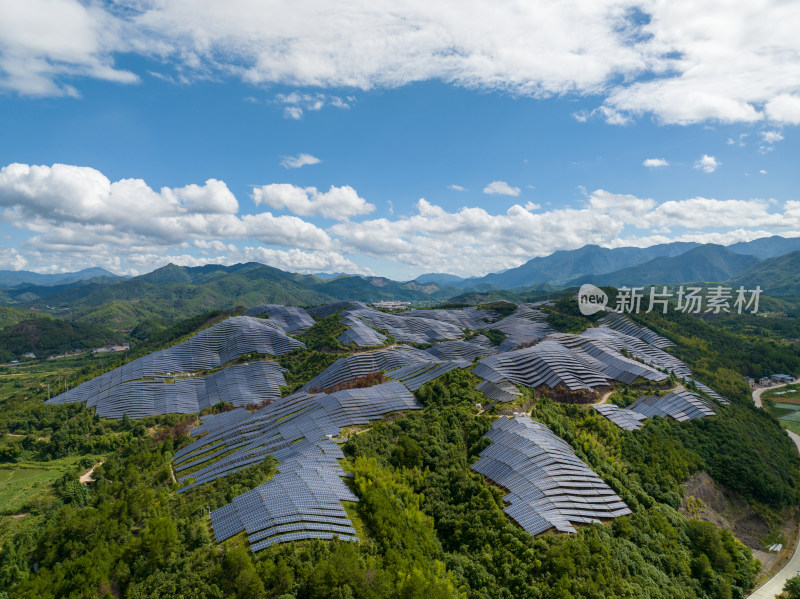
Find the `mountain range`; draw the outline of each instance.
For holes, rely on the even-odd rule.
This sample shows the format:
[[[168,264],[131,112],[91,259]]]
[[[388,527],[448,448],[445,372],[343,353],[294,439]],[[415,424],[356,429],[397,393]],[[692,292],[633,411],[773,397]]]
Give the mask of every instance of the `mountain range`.
[[[574,250],[561,250],[547,256],[534,258],[517,267],[479,277],[459,278],[439,273],[421,275],[416,281],[451,285],[467,290],[509,289],[547,284],[561,286],[570,286],[593,275],[607,275],[603,282],[619,281],[623,284],[639,284],[640,280],[624,278],[644,274],[644,270],[625,271],[660,258],[676,258],[675,263],[665,262],[650,264],[648,268],[669,267],[671,281],[657,280],[666,283],[704,280],[719,281],[724,280],[751,264],[737,259],[735,255],[747,255],[762,260],[776,257],[800,250],[800,238],[788,238],[773,236],[746,242],[740,242],[724,247],[730,255],[717,252],[706,255],[702,252],[693,255],[688,252],[707,244],[691,242],[677,242],[655,245],[647,248],[625,247],[610,249],[590,244]]]
[[[171,264],[137,277],[121,277],[100,268],[59,275],[39,275],[22,272],[1,274],[0,304],[5,304],[2,323],[18,322],[38,311],[121,332],[139,326],[158,328],[177,319],[208,311],[268,303],[295,305],[315,305],[342,300],[373,302],[395,300],[430,305],[448,301],[485,301],[488,296],[524,298],[555,292],[587,282],[598,285],[627,286],[697,282],[713,282],[752,287],[759,284],[767,296],[800,296],[800,238],[771,237],[729,246],[678,242],[643,248],[603,248],[593,245],[533,259],[518,267],[480,277],[465,279],[444,273],[431,273],[403,283],[386,278],[341,274],[324,277],[291,273],[258,263],[185,267]]]
[[[20,285],[11,289],[0,290],[0,296],[8,305],[21,306],[51,313],[62,314],[83,322],[106,326],[114,330],[130,329],[147,320],[166,322],[211,310],[270,303],[293,305],[314,305],[342,300],[373,302],[384,300],[398,300],[419,303],[438,303],[458,293],[458,288],[411,282],[402,283],[379,277],[367,277],[346,275],[325,279],[310,275],[290,273],[258,263],[246,263],[229,266],[211,265],[184,267],[170,264],[146,274],[128,278],[103,276],[61,285]]]
[[[30,271],[18,270],[20,271],[4,270],[0,270],[0,288],[9,288],[27,284],[34,285],[46,286],[71,283],[78,281],[91,279],[97,277],[118,277],[118,275],[99,267],[94,267],[75,272],[52,274],[43,274]]]

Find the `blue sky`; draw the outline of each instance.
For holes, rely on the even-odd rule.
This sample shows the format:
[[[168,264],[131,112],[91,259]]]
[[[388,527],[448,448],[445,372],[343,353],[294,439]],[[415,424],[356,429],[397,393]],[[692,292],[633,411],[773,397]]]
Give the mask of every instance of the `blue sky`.
[[[172,262],[189,265],[257,260],[296,272],[367,272],[406,280],[426,271],[476,275],[515,266],[535,256],[592,243],[610,247],[688,240],[730,243],[771,234],[800,235],[800,200],[797,196],[800,110],[800,43],[790,26],[798,7],[764,1],[757,7],[707,7],[701,12],[681,3],[576,1],[562,7],[532,3],[528,14],[510,4],[478,2],[432,8],[413,2],[342,2],[335,14],[312,2],[273,3],[170,0],[105,3],[73,0],[32,0],[24,4],[0,1],[0,230],[0,268],[59,271],[98,266],[133,275]]]

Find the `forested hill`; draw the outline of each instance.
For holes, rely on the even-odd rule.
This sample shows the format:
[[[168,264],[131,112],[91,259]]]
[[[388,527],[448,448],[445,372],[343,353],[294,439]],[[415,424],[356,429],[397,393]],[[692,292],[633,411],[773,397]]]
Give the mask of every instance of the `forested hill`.
[[[340,276],[330,279],[321,279],[315,276],[290,273],[260,263],[247,263],[230,266],[210,265],[195,267],[182,267],[171,264],[141,276],[120,280],[96,279],[52,287],[28,287],[16,289],[12,298],[24,305],[82,322],[110,328],[118,331],[132,329],[144,320],[151,319],[164,323],[215,309],[230,309],[239,305],[254,305],[270,303],[307,306],[340,300],[368,301],[395,300],[434,303],[453,295],[457,290],[432,284],[400,283],[379,277]]]
[[[482,381],[466,363],[422,385],[414,393],[419,409],[392,413],[383,420],[347,428],[338,465],[350,475],[342,480],[360,501],[342,503],[360,542],[308,539],[278,543],[252,554],[242,532],[218,544],[208,514],[287,469],[270,458],[179,494],[172,474],[196,476],[200,465],[173,471],[176,452],[198,439],[188,434],[200,423],[196,416],[179,414],[107,421],[80,404],[46,405],[41,385],[68,376],[70,387],[118,364],[115,357],[80,357],[58,370],[13,371],[14,383],[0,388],[0,451],[0,472],[36,483],[0,488],[0,588],[12,597],[137,597],[358,598],[613,598],[698,599],[746,597],[756,582],[760,566],[751,553],[778,537],[781,525],[793,516],[800,499],[800,457],[779,423],[769,413],[753,408],[743,375],[760,370],[800,373],[800,348],[765,326],[747,337],[687,314],[648,314],[636,319],[677,344],[666,351],[683,360],[696,379],[724,395],[729,405],[703,396],[715,415],[682,422],[669,417],[650,416],[639,430],[623,430],[588,406],[567,403],[553,388],[516,386],[519,396],[481,412],[475,406],[489,401],[476,387]],[[469,468],[492,442],[485,436],[499,417],[523,411],[569,445],[575,456],[600,477],[633,512],[610,521],[579,524],[575,533],[529,534],[506,514],[506,492]],[[295,336],[307,346],[275,356],[249,354],[236,364],[264,359],[279,361],[288,393],[315,378],[339,358],[364,355],[367,350],[343,344],[337,339],[351,324],[336,305]],[[495,351],[542,310],[553,335],[594,329],[599,317],[582,317],[573,298],[564,298],[544,307],[495,305],[499,312],[468,316],[475,327],[488,323],[486,333],[469,331],[467,342]],[[690,502],[683,483],[703,472],[750,510],[764,534],[747,546],[733,535],[738,531],[714,526],[696,501]],[[660,397],[680,381],[673,375],[659,382],[642,379],[615,384],[608,401],[623,408],[644,396]],[[228,315],[217,313],[192,319],[152,337],[148,351],[171,345]],[[349,381],[342,390],[380,384],[391,371]],[[190,459],[226,459],[230,451],[211,446]],[[225,419],[239,417],[223,402],[207,409]],[[77,478],[102,460],[86,487]],[[467,322],[467,316],[443,313],[442,318]],[[386,336],[384,349],[396,341]]]
[[[37,317],[26,319],[2,330],[0,334],[0,361],[6,362],[12,359],[17,359],[30,352],[42,359],[52,355],[69,353],[78,350],[86,350],[123,343],[123,335],[108,330],[80,323],[74,323],[47,317]]]
[[[800,297],[800,250],[785,255],[765,260],[752,266],[740,273],[732,280],[733,284],[746,286],[753,289],[758,284],[768,293],[772,295],[784,295]]]

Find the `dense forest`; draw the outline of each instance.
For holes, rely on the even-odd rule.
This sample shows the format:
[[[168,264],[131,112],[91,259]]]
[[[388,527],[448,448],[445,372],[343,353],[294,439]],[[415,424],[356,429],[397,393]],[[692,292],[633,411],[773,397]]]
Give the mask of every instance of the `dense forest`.
[[[0,338],[0,361],[5,362],[15,358],[19,358],[28,352],[40,357],[102,347],[111,344],[122,344],[123,338],[122,334],[89,325],[46,317],[39,317],[26,319],[3,329]]]

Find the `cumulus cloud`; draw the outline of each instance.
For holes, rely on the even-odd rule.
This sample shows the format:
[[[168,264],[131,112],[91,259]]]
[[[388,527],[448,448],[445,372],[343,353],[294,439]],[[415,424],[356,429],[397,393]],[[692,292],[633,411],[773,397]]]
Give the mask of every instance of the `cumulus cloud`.
[[[774,121],[782,123],[795,125],[800,124],[800,93],[796,92],[794,95],[788,94],[780,94],[775,96],[766,103],[765,110],[767,117]]]
[[[776,130],[766,130],[761,132],[761,137],[764,142],[768,144],[773,144],[783,140],[783,136],[781,132]]]
[[[364,255],[418,270],[442,270],[468,276],[516,266],[533,257],[590,244],[613,247],[687,240],[727,243],[778,233],[790,236],[800,235],[800,200],[779,203],[771,199],[721,200],[702,196],[658,202],[654,199],[600,189],[587,193],[579,205],[544,210],[529,201],[495,213],[482,208],[465,206],[451,211],[425,199],[418,200],[411,214],[336,223],[323,229],[301,217],[331,214],[343,219],[342,205],[351,216],[368,214],[375,208],[349,187],[333,187],[327,192],[283,184],[262,186],[253,191],[253,199],[272,207],[293,210],[298,216],[267,213],[240,214],[238,203],[223,181],[211,179],[202,184],[154,190],[140,179],[124,179],[113,182],[95,169],[66,165],[36,166],[13,164],[0,169],[0,218],[26,239],[0,250],[0,268],[32,268],[50,271],[69,270],[100,265],[113,271],[134,274],[171,262],[178,264],[231,263],[256,260],[287,270],[305,272],[338,271],[369,273],[359,262]]]
[[[765,154],[773,150],[775,144],[783,140],[784,138],[782,133],[777,130],[765,130],[760,132],[762,143],[758,150],[763,154]]]
[[[123,179],[113,182],[96,169],[62,164],[39,166],[14,163],[0,169],[0,203],[4,220],[33,234],[25,243],[28,248],[49,252],[70,251],[91,252],[94,247],[115,247],[133,253],[200,239],[254,239],[266,244],[322,250],[331,248],[331,239],[325,231],[295,216],[275,216],[268,212],[238,216],[239,204],[224,182],[210,178],[202,185],[193,184],[176,188],[163,187],[157,192],[140,179]]]
[[[703,153],[703,156],[695,162],[693,168],[700,170],[706,173],[713,173],[722,164],[714,157]]]
[[[300,120],[303,116],[305,111],[318,111],[327,106],[343,109],[350,108],[350,104],[354,101],[354,97],[343,98],[338,96],[328,95],[321,93],[305,93],[293,92],[288,94],[278,94],[275,98],[276,103],[284,105],[283,114],[285,118],[296,120]]]
[[[436,268],[462,275],[475,275],[516,266],[536,256],[543,256],[560,249],[573,249],[589,244],[611,247],[636,245],[641,247],[678,240],[690,240],[731,243],[778,233],[793,236],[800,228],[800,201],[787,201],[781,209],[770,212],[776,206],[769,200],[719,200],[699,197],[659,203],[652,199],[602,190],[589,193],[585,204],[578,208],[565,207],[542,212],[530,212],[530,206],[513,205],[505,213],[493,214],[481,208],[465,207],[451,212],[424,199],[418,200],[415,214],[394,219],[381,218],[362,221],[359,226],[335,225],[328,230],[344,253],[361,253],[427,270]]]
[[[656,168],[669,166],[669,162],[665,159],[661,158],[648,158],[643,161],[643,166],[650,168]]]
[[[256,205],[264,204],[276,209],[286,209],[296,214],[304,216],[319,215],[328,218],[343,220],[356,215],[367,214],[375,210],[375,206],[357,195],[356,190],[349,186],[336,187],[332,185],[328,192],[320,192],[314,187],[301,187],[290,184],[271,184],[255,188],[252,193],[252,199]]]
[[[778,0],[706,4],[635,0],[572,0],[560,3],[505,4],[478,2],[433,4],[408,1],[351,0],[323,9],[314,0],[280,0],[264,4],[250,0],[228,0],[222,9],[216,0],[118,0],[111,5],[77,0],[28,0],[22,3],[0,3],[0,86],[23,94],[42,95],[77,93],[68,81],[88,77],[124,82],[135,82],[138,76],[114,66],[116,56],[135,53],[161,62],[181,80],[234,76],[254,85],[281,84],[309,89],[395,87],[432,79],[469,88],[506,91],[536,97],[569,94],[597,96],[599,107],[589,113],[619,125],[648,112],[664,123],[686,124],[707,121],[800,123],[800,37],[795,34],[800,11],[797,3]],[[351,100],[318,92],[277,97],[287,118],[297,119],[324,106],[348,106]]]
[[[308,165],[312,165],[320,163],[320,159],[310,154],[302,153],[295,156],[285,156],[280,160],[280,165],[288,169],[299,168]]]
[[[464,187],[460,185],[454,184],[450,185],[448,185],[447,188],[453,191],[457,191],[462,192],[462,191],[466,191],[468,190]]]
[[[129,48],[125,24],[94,3],[86,5],[75,0],[27,0],[23,2],[0,2],[0,88],[34,96],[79,95],[75,88],[64,82],[65,78],[80,76],[124,83],[138,82],[138,76],[128,71],[116,69],[113,64],[113,52]]]
[[[511,186],[505,181],[493,181],[483,188],[483,194],[495,195],[519,196],[521,192],[520,188]]]
[[[16,248],[0,247],[0,269],[5,270],[13,270],[15,271],[24,269],[28,263],[28,260],[23,256],[22,256]]]

